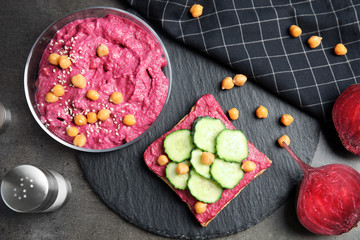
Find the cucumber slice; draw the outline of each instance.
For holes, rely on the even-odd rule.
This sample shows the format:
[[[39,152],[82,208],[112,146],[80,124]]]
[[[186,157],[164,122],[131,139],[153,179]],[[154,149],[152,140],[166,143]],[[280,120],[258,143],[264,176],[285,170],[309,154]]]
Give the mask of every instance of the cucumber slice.
[[[194,146],[193,144],[190,130],[184,129],[182,130],[178,130],[171,133],[165,138],[163,146],[164,146],[164,150],[167,155],[172,161],[177,162],[181,162],[185,160],[190,158],[190,153]]]
[[[192,149],[190,161],[191,164],[198,174],[205,178],[210,179],[211,175],[210,174],[210,165],[205,165],[201,163],[202,151],[198,149],[194,149],[193,151]]]
[[[217,155],[222,159],[227,161],[241,163],[241,161],[247,158],[248,156],[248,142],[245,136],[241,131],[237,130],[234,130],[226,129],[222,131],[221,131],[216,138],[216,147]]]
[[[211,169],[210,171],[211,175],[216,182],[217,182],[224,188],[232,189],[233,188],[238,184],[243,177],[244,176],[244,172],[241,168],[241,164],[232,162],[227,162],[221,159],[215,159],[214,163],[211,165]]]
[[[166,176],[169,181],[174,187],[178,189],[185,190],[187,186],[187,184],[189,177],[189,173],[182,175],[177,174],[176,170],[178,163],[173,162],[169,162],[166,168]],[[183,163],[189,166],[191,166],[190,165],[189,161],[184,161]]]
[[[192,196],[194,196],[196,199],[205,203],[213,203],[217,201],[221,198],[223,190],[221,186],[216,182],[212,180],[208,179],[205,178],[201,176],[195,171],[191,170],[190,177],[188,181],[188,188]]]
[[[225,126],[221,120],[208,117],[199,117],[193,124],[193,135],[194,143],[197,147],[198,148],[204,151],[209,152],[215,153],[215,139],[218,134],[224,129],[225,129]]]

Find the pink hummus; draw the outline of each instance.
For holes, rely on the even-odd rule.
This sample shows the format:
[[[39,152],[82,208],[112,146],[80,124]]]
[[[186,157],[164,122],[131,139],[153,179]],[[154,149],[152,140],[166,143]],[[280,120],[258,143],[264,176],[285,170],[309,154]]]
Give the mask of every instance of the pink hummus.
[[[89,18],[75,21],[67,25],[57,32],[45,50],[41,59],[37,83],[36,99],[38,108],[42,114],[41,121],[55,134],[66,141],[72,143],[74,139],[66,134],[66,127],[75,125],[79,130],[79,134],[84,134],[87,140],[84,148],[103,149],[119,146],[134,139],[143,133],[156,119],[165,103],[168,91],[169,83],[161,69],[167,65],[163,50],[157,42],[151,35],[135,24],[125,19],[115,15],[108,15],[103,18]],[[111,110],[111,115],[107,120],[81,126],[76,126],[73,120],[74,116],[81,114],[85,115],[91,111],[96,113],[103,108]],[[48,61],[48,55],[54,53],[68,56],[72,62],[71,66],[64,70],[57,66],[51,65]],[[45,96],[55,84],[61,84],[65,89],[65,95],[59,98],[58,102],[50,103],[45,102]],[[86,79],[86,87],[82,89],[74,87],[71,83],[71,77],[77,74],[82,74]],[[123,102],[117,105],[110,102],[109,98],[113,92],[120,92],[123,96]],[[129,114],[134,114],[137,124],[128,127],[122,123],[123,117]],[[105,44],[109,49],[109,54],[101,58],[97,56],[96,49],[101,44]],[[91,89],[96,90],[100,96],[98,100],[92,101],[86,97],[86,92]]]
[[[194,111],[192,111],[185,117],[181,123],[177,125],[171,130],[158,139],[148,147],[144,154],[145,162],[149,168],[159,176],[162,177],[167,177],[165,172],[166,166],[161,166],[157,164],[157,159],[160,155],[165,154],[163,146],[163,142],[165,137],[172,132],[181,129],[191,129],[193,123],[198,117],[205,116],[220,119],[228,129],[236,129],[231,123],[223,112],[220,106],[214,97],[214,96],[208,94],[201,97],[196,103]],[[202,214],[195,214],[194,206],[197,201],[190,193],[189,190],[183,190],[175,189],[175,191],[182,200],[190,205],[191,210],[200,223],[205,223],[213,218],[248,184],[262,171],[270,167],[271,161],[252,144],[249,141],[249,153],[248,158],[244,161],[248,160],[256,163],[257,167],[253,172],[245,173],[243,179],[232,189],[224,189],[221,199],[214,203],[207,205],[207,210]]]

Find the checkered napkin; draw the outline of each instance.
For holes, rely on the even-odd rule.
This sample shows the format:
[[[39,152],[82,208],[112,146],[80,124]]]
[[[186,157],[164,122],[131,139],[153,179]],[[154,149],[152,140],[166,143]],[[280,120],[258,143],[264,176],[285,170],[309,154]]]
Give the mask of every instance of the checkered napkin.
[[[330,120],[332,107],[334,102],[341,92],[351,85],[360,82],[360,0],[252,0],[157,0],[128,0],[131,5],[148,19],[157,21],[172,37],[197,50],[201,51],[231,67],[239,73],[243,73],[268,89],[274,92],[290,102],[304,109],[321,120]],[[193,18],[189,12],[190,7],[196,3],[201,4],[204,8],[203,15],[198,18]],[[318,48],[310,49],[306,41],[313,35],[322,36],[322,43]],[[333,48],[338,43],[342,43],[348,48],[348,53],[344,56],[336,56],[333,52]],[[299,38],[292,38],[289,34],[289,27],[294,24],[300,26],[303,32]]]

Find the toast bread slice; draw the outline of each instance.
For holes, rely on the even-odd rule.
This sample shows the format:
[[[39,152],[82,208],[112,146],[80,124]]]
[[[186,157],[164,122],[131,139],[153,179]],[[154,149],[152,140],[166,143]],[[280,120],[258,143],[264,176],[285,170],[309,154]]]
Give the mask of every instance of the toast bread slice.
[[[207,226],[218,214],[223,209],[230,203],[230,201],[236,197],[242,190],[246,186],[254,179],[260,175],[271,165],[272,161],[270,160],[256,149],[253,144],[249,143],[249,147],[258,151],[256,154],[261,156],[262,160],[262,168],[254,174],[248,182],[241,184],[242,180],[234,189],[236,190],[231,189],[223,190],[232,192],[231,199],[229,199],[220,205],[220,210],[217,210],[208,217],[206,218],[199,218],[198,214],[195,213],[194,205],[197,200],[193,196],[189,197],[190,193],[186,193],[183,197],[183,193],[190,191],[186,190],[181,190],[174,188],[172,184],[169,182],[164,173],[165,169],[159,166],[156,161],[158,156],[164,154],[163,149],[158,148],[163,148],[162,145],[163,141],[167,135],[176,130],[182,129],[184,121],[188,121],[185,126],[189,127],[190,122],[192,123],[195,118],[200,116],[190,116],[199,109],[202,110],[208,109],[203,107],[204,102],[206,102],[208,107],[212,109],[216,109],[217,115],[219,119],[223,121],[226,127],[232,129],[236,129],[230,122],[215,99],[212,95],[207,94],[202,97],[197,101],[196,105],[192,107],[189,113],[184,117],[168,132],[163,135],[159,138],[152,144],[148,148],[144,153],[144,157],[145,161],[149,168],[151,170],[167,184],[171,189],[177,193],[180,197],[187,205],[191,211],[195,216],[199,222],[203,227]],[[153,145],[156,149],[157,147],[156,151],[151,148]],[[150,157],[148,154],[149,152],[153,154]],[[205,114],[201,116],[207,116],[206,112]]]

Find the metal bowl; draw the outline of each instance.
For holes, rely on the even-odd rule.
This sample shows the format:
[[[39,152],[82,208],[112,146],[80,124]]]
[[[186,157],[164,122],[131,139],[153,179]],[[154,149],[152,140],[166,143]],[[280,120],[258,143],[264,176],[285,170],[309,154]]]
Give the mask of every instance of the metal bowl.
[[[169,57],[164,45],[160,38],[152,28],[140,18],[126,11],[114,8],[106,7],[95,7],[81,10],[68,15],[49,26],[38,38],[32,48],[27,59],[24,75],[24,85],[27,102],[31,112],[36,121],[45,132],[58,142],[66,146],[80,151],[97,153],[95,152],[105,152],[112,151],[124,148],[138,141],[149,131],[154,127],[163,113],[165,107],[169,99],[172,82],[172,78],[171,67]],[[163,107],[158,117],[148,129],[135,139],[127,143],[112,148],[104,149],[91,149],[78,147],[62,139],[49,130],[40,120],[41,115],[37,106],[35,99],[36,88],[35,83],[38,76],[39,64],[44,51],[51,40],[54,37],[55,33],[69,23],[79,19],[98,17],[103,17],[108,14],[113,14],[129,20],[139,26],[153,37],[162,49],[167,60],[168,65],[162,69],[169,82],[168,94]]]

